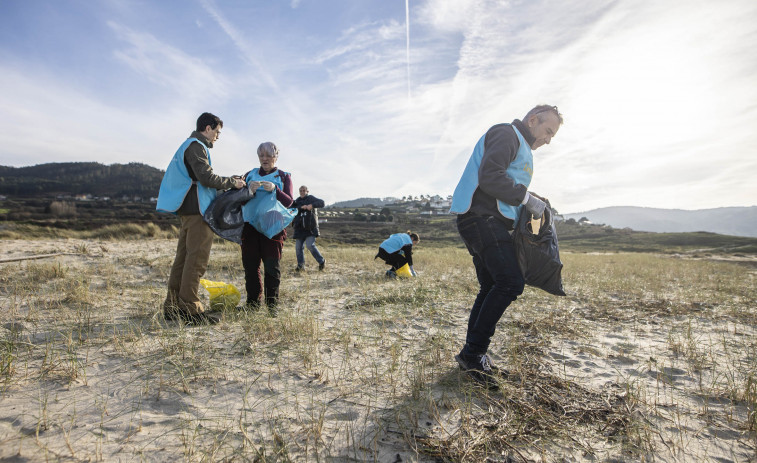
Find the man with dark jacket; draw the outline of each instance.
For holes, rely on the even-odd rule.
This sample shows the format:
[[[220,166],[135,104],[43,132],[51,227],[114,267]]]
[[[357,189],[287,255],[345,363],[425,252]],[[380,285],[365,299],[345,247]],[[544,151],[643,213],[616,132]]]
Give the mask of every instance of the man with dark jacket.
[[[162,306],[166,320],[177,319],[189,324],[214,323],[218,321],[217,317],[206,314],[198,294],[199,282],[207,269],[214,233],[203,219],[203,214],[216,195],[216,190],[245,187],[245,181],[238,177],[221,177],[215,174],[211,166],[210,150],[219,137],[223,123],[217,116],[204,112],[197,120],[196,129],[179,148],[170,162],[162,180],[156,210],[177,214],[181,223],[176,254],[168,281],[168,294]]]
[[[533,173],[532,151],[550,142],[564,121],[556,106],[538,105],[529,111],[522,121],[516,119],[510,124],[493,125],[478,141],[454,192],[450,212],[457,213],[457,228],[473,260],[480,288],[472,307],[467,327],[466,341],[460,353],[455,357],[460,366],[473,379],[489,387],[497,387],[493,374],[495,370],[487,353],[497,323],[507,307],[522,293],[525,283],[516,256],[511,233],[518,219],[520,210],[524,207],[536,218],[541,218],[547,204],[528,190]]]
[[[294,201],[292,207],[298,208],[298,215],[293,219],[294,237],[296,244],[297,271],[303,270],[305,265],[305,258],[302,246],[306,246],[319,265],[319,270],[323,270],[325,266],[325,260],[316,246],[315,241],[319,234],[319,226],[316,208],[324,207],[324,201],[308,194],[309,192],[307,187],[303,185],[299,189],[300,196]]]

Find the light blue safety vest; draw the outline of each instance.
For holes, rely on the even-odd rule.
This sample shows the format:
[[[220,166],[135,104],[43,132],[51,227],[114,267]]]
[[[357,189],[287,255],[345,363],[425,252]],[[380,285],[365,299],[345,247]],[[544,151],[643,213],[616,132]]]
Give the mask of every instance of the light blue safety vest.
[[[184,153],[191,143],[195,141],[199,142],[204,148],[210,165],[211,161],[209,149],[202,141],[196,138],[190,137],[181,145],[170,162],[163,177],[160,187],[156,210],[162,212],[176,213],[182,204],[193,183],[197,185],[198,202],[201,215],[203,215],[209,204],[216,198],[217,190],[213,188],[209,188],[204,186],[198,182],[192,180],[190,176],[184,161]]]
[[[380,248],[382,248],[390,254],[399,251],[403,247],[407,245],[413,245],[412,240],[410,236],[406,233],[396,233],[398,234],[393,234],[387,239],[381,243]]]
[[[458,214],[465,213],[470,209],[474,193],[478,187],[478,175],[484,153],[486,133],[477,143],[454,192],[450,212]],[[519,141],[519,147],[515,159],[511,162],[506,171],[506,175],[512,178],[516,184],[521,184],[528,187],[533,176],[533,161],[532,150],[516,127],[508,124],[512,127]],[[513,206],[496,199],[498,209],[503,216],[512,220],[516,225],[522,205]]]
[[[253,198],[242,206],[242,210],[244,221],[252,224],[258,212],[255,206],[256,200],[261,201],[264,195],[276,195],[276,190],[269,192],[265,191],[262,186],[257,189]],[[281,176],[287,174],[279,169],[278,169],[264,176],[260,175],[258,167],[249,172],[245,179],[248,184],[254,181],[268,181],[274,183],[282,192],[284,187],[283,181]]]

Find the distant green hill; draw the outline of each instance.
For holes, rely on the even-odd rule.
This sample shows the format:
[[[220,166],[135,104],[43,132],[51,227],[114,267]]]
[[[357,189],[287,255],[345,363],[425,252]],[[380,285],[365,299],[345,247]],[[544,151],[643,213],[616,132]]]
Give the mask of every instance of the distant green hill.
[[[380,207],[387,204],[391,204],[395,202],[397,198],[378,198],[362,197],[356,199],[336,202],[336,203],[329,205],[329,207],[336,208],[356,208],[370,206],[376,207]]]
[[[106,165],[94,162],[72,162],[68,163],[50,163],[24,167],[14,167],[0,166],[0,194],[11,196],[26,197],[91,194],[95,196],[108,196],[112,197],[131,196],[148,197],[157,196],[163,171],[141,163],[118,164]]]

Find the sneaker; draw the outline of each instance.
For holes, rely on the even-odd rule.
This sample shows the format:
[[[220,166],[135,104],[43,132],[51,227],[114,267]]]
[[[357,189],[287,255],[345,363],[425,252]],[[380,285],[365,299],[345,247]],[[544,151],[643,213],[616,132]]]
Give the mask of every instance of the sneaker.
[[[297,267],[296,265],[295,272],[300,272],[304,270],[304,266],[302,266],[298,265]]]
[[[455,359],[458,363],[460,367],[470,378],[489,389],[498,389],[498,385],[495,376],[496,372],[493,370],[490,358],[487,354],[471,356],[461,353],[455,356]]]
[[[319,264],[319,271],[323,271],[325,267],[325,259],[323,262]]]
[[[397,276],[396,272],[390,269],[386,271],[385,276],[388,278],[397,278]]]
[[[493,374],[498,375],[505,371],[506,370],[502,370],[493,363],[490,356],[487,354],[483,354],[481,357],[480,362],[488,364],[488,365],[491,370]]]

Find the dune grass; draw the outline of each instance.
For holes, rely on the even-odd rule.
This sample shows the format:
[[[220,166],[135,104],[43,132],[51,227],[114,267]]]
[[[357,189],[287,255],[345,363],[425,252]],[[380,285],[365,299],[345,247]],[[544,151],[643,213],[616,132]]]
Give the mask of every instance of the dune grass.
[[[309,255],[307,271],[296,274],[292,242],[285,246],[279,318],[270,318],[263,312],[226,311],[216,326],[186,327],[164,321],[159,309],[175,245],[175,240],[107,241],[85,239],[50,241],[48,248],[69,246],[72,255],[0,266],[0,458],[109,460],[122,459],[209,461],[479,461],[650,460],[746,461],[753,456],[757,438],[757,352],[754,266],[742,261],[718,261],[649,254],[563,254],[566,297],[557,298],[531,288],[504,314],[490,349],[496,364],[505,369],[498,391],[487,391],[469,381],[457,368],[453,359],[463,343],[468,311],[478,288],[469,255],[458,246],[419,248],[415,255],[416,280],[387,280],[372,247],[322,244],[327,270],[320,273]],[[245,286],[237,245],[217,241],[205,278]]]

